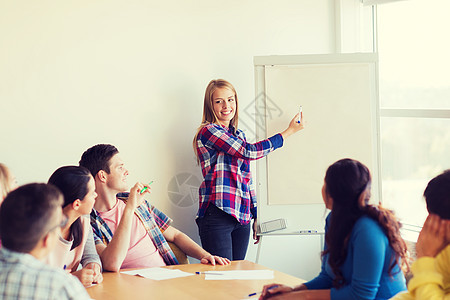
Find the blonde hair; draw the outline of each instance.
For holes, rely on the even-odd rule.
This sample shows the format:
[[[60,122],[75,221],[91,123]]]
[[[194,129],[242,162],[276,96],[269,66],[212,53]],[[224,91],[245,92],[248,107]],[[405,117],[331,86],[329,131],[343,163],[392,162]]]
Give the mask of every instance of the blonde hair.
[[[207,86],[204,97],[203,114],[201,125],[198,128],[193,140],[193,149],[199,164],[199,159],[197,151],[196,152],[198,135],[201,129],[205,126],[212,123],[219,124],[218,119],[214,111],[213,106],[213,95],[216,90],[222,88],[226,88],[230,90],[234,93],[235,97],[236,109],[234,117],[230,120],[230,124],[236,131],[238,124],[238,97],[235,89],[231,83],[223,79],[214,79],[216,80],[211,80]]]
[[[9,169],[4,164],[0,163],[0,202],[4,199],[9,192],[11,188],[10,185],[10,177],[9,179],[10,174]]]

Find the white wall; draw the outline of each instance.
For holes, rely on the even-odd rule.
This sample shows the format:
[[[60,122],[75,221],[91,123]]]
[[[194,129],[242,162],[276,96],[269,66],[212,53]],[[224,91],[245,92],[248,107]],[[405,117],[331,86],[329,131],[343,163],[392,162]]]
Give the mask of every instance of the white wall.
[[[0,0],[0,124],[1,136],[0,161],[8,165],[16,175],[20,184],[36,181],[45,181],[58,166],[77,163],[83,151],[96,143],[111,143],[117,146],[130,171],[129,183],[153,180],[151,201],[175,220],[174,225],[199,242],[197,228],[194,221],[197,205],[190,195],[197,192],[184,184],[179,194],[187,197],[184,206],[171,201],[168,192],[175,187],[168,183],[183,172],[193,180],[193,186],[201,177],[200,169],[196,164],[191,144],[194,133],[201,120],[204,89],[211,78],[225,78],[232,82],[238,91],[241,109],[253,103],[254,95],[253,55],[328,53],[334,52],[334,0],[294,0],[166,1],[132,0],[128,1],[96,0],[39,1],[29,0]],[[246,130],[250,140],[254,138],[251,118],[242,114],[241,127]],[[252,261],[255,256],[255,247],[251,246],[247,257]],[[268,264],[276,262],[269,253],[264,255]],[[302,272],[296,274],[308,278],[314,274]]]

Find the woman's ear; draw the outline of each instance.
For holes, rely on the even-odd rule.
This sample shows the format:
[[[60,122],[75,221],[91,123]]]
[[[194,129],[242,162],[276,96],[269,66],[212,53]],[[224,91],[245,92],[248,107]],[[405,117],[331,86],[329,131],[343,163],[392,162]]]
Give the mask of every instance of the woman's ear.
[[[73,203],[72,201],[72,208],[76,211],[80,208],[81,204],[81,200],[80,199],[76,199]]]
[[[358,205],[361,209],[362,208],[368,205],[371,194],[370,195],[370,190],[366,189],[360,194],[360,195],[358,199]]]
[[[332,210],[333,206],[333,198],[328,195],[327,194],[326,207],[327,209]]]
[[[322,187],[322,197],[326,208],[330,210],[332,209],[333,204],[333,200],[331,196],[330,197],[326,190],[326,185],[324,182],[324,185]]]

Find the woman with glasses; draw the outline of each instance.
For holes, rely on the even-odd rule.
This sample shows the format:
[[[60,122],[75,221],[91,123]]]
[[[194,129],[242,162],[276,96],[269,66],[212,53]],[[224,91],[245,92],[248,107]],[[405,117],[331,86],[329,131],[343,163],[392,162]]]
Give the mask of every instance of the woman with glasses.
[[[47,258],[47,263],[53,266],[67,269],[70,273],[78,278],[84,286],[89,286],[94,283],[98,283],[103,280],[101,272],[101,262],[95,248],[89,216],[95,202],[96,194],[94,180],[89,171],[83,167],[73,166],[65,166],[56,170],[51,176],[48,183],[53,185],[60,189],[64,197],[63,212],[67,219],[66,225],[62,224],[61,233],[57,245]]]

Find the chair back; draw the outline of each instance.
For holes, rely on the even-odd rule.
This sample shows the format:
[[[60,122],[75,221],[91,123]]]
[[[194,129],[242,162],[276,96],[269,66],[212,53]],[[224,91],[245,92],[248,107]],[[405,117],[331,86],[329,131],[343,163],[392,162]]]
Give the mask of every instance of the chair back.
[[[189,264],[189,261],[187,256],[178,246],[173,243],[168,241],[168,243],[175,256],[180,264]]]

